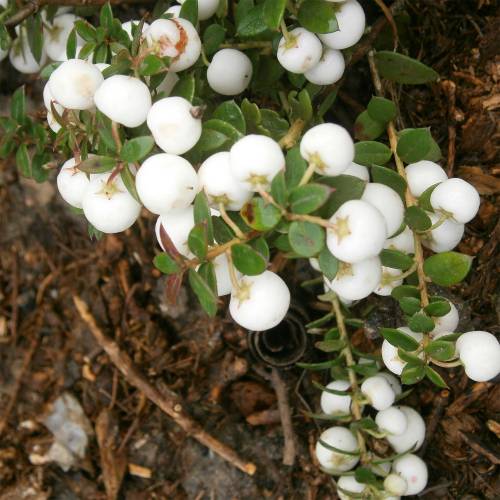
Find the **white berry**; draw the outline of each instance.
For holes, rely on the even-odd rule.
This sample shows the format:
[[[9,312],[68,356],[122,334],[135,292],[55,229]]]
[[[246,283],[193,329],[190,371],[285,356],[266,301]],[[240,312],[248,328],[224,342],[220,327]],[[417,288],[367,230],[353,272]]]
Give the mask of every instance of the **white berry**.
[[[278,172],[285,168],[285,159],[281,149],[278,143],[269,137],[262,135],[250,134],[237,141],[232,147],[230,151],[230,158],[231,170],[235,179],[244,184],[247,189],[254,191],[268,187],[272,180]]]
[[[424,420],[419,413],[412,408],[407,406],[400,406],[399,409],[405,414],[407,424],[405,429],[401,434],[395,435],[396,434],[388,435],[386,438],[393,448],[398,453],[402,453],[414,447],[414,450],[418,450],[424,442],[426,429]]]
[[[194,199],[198,191],[198,178],[196,172],[190,163],[180,156],[162,153],[148,157],[141,166],[136,176],[136,188],[141,201],[147,209],[156,214],[165,214],[173,209],[182,209],[188,207]]]
[[[423,491],[427,484],[428,478],[428,471],[425,462],[419,457],[413,454],[408,454],[395,460],[393,464],[393,471],[403,477],[406,481],[407,485],[407,489],[404,496],[416,495]]]
[[[382,249],[387,237],[386,222],[380,211],[367,202],[360,200],[350,200],[343,204],[330,219],[333,228],[327,231],[327,247],[333,255],[344,262],[355,263],[378,255]]]
[[[471,331],[461,335],[457,341],[456,346],[460,359],[464,365],[467,376],[474,381],[479,382],[487,381],[496,377],[500,372],[500,345],[495,336],[488,332],[484,331]]]
[[[86,218],[95,228],[104,233],[117,233],[126,230],[137,220],[142,206],[131,196],[119,175],[109,182],[110,173],[93,175],[85,191],[82,202],[82,207]]]
[[[369,404],[374,408],[379,411],[389,408],[394,402],[395,398],[395,394],[391,387],[385,378],[374,375],[376,376],[368,377],[361,385],[361,392],[366,396],[369,401]]]
[[[300,152],[302,157],[309,163],[315,165],[316,172],[324,175],[333,176],[342,174],[352,162],[354,158],[354,144],[351,137],[344,127],[331,123],[324,123],[313,127],[305,133],[300,143]]]
[[[430,202],[434,210],[449,213],[458,222],[464,224],[473,219],[479,210],[480,200],[478,192],[470,183],[458,178],[451,178],[438,185],[433,191],[431,195]]]
[[[387,235],[392,236],[400,228],[403,221],[405,208],[401,198],[396,191],[385,185],[380,183],[368,183],[366,186],[361,199],[369,203],[373,206],[378,209],[385,219],[387,231]]]
[[[216,12],[219,5],[219,0],[198,0],[198,17],[200,21],[206,20],[213,16]],[[181,5],[184,4],[185,0],[177,0]]]
[[[216,92],[222,95],[232,96],[242,93],[248,86],[252,77],[253,70],[251,61],[245,53],[235,49],[226,48],[218,51],[213,57],[207,71],[207,80],[210,87]]]
[[[448,176],[442,167],[436,163],[428,160],[423,160],[410,164],[406,166],[405,171],[409,190],[414,197],[418,198],[430,187],[436,184],[447,180]]]
[[[230,272],[229,267],[229,262],[225,254],[222,254],[213,259],[214,270],[216,278],[217,286],[217,292],[218,296],[224,296],[230,294],[233,288],[231,280]]]
[[[173,154],[183,154],[192,148],[198,141],[201,135],[202,129],[201,119],[198,115],[197,110],[189,101],[181,97],[168,97],[159,100],[152,105],[147,116],[147,125],[153,136],[157,145],[165,152]]]
[[[345,415],[350,414],[351,396],[349,395],[338,395],[323,391],[321,395],[320,404],[322,410],[324,414],[328,415],[341,414]],[[348,381],[340,380],[329,382],[329,384],[325,388],[340,391],[348,391],[350,384]]]
[[[317,36],[302,27],[298,27],[290,31],[287,37],[282,37],[279,43],[277,54],[278,62],[288,71],[299,74],[307,72],[319,63],[322,55],[322,46],[320,41]]]
[[[290,303],[290,293],[288,288],[284,281],[276,274],[270,271],[265,271],[261,274],[256,276],[243,276],[238,281],[238,289],[233,289],[231,295],[229,310],[233,320],[241,326],[252,331],[262,331],[267,330],[276,326],[283,320],[288,310]]]
[[[336,276],[332,281],[328,283],[329,288],[343,298],[349,300],[359,300],[368,296],[374,291],[380,282],[382,271],[382,266],[378,257],[373,257],[351,264],[342,263]]]
[[[447,332],[455,332],[458,326],[459,320],[459,316],[458,311],[454,304],[450,301],[448,301],[450,305],[450,311],[443,316],[439,317],[433,317],[435,325],[434,329],[430,332],[432,336],[442,333]]]
[[[53,105],[58,113],[62,115],[64,108],[59,104],[57,102],[54,98],[50,90],[50,87],[48,82],[47,82],[44,87],[43,92],[43,96],[44,104],[48,112],[52,110],[52,105]]]
[[[75,159],[71,158],[62,165],[57,177],[57,184],[58,190],[62,198],[69,204],[77,208],[82,208],[82,203],[85,191],[89,183],[89,180],[86,174],[75,167],[76,163]]]
[[[404,412],[400,408],[393,406],[387,408],[378,412],[375,418],[375,422],[380,429],[392,435],[399,435],[403,434],[406,430],[407,426],[407,418]]]
[[[349,166],[342,172],[342,175],[348,175],[359,178],[364,181],[369,182],[370,178],[369,172],[367,167],[356,163],[352,161]]]
[[[227,210],[234,211],[240,210],[247,201],[251,198],[253,193],[246,188],[243,184],[234,178],[231,168],[229,152],[218,152],[206,159],[198,170],[198,175],[200,187],[204,190],[208,198],[210,205],[217,209],[222,202]]]
[[[318,441],[316,445],[316,456],[320,464],[324,469],[333,473],[340,473],[350,470],[355,467],[360,457],[338,453],[325,447]],[[356,439],[352,432],[348,429],[340,426],[336,426],[328,429],[323,432],[320,437],[321,441],[340,450],[351,452],[358,452],[358,444]]]
[[[352,500],[352,496],[340,490],[357,495],[363,493],[366,487],[366,484],[360,483],[352,476],[341,476],[337,481],[337,485],[339,489],[337,490],[337,494],[340,500]]]
[[[456,222],[452,219],[447,219],[435,228],[425,233],[422,238],[423,245],[437,253],[448,251],[456,247],[462,239],[464,232],[464,224]],[[440,215],[433,213],[427,213],[431,220],[432,224],[436,224],[440,219]]]
[[[401,270],[382,266],[382,274],[380,282],[376,289],[374,291],[375,294],[382,296],[389,296],[394,288],[401,285],[404,280],[398,277],[401,276],[402,272]]]
[[[168,213],[158,217],[155,228],[155,232],[159,243],[163,250],[166,251],[161,238],[161,226],[167,234],[175,247],[179,253],[186,257],[191,257],[192,255],[187,244],[189,234],[195,224],[194,217],[194,210],[192,205],[182,209],[172,210]]]
[[[50,58],[55,61],[63,61],[67,60],[66,49],[68,39],[74,27],[75,22],[81,18],[69,13],[67,14],[63,14],[55,17],[51,25],[46,25],[44,32],[44,48]],[[77,35],[78,40],[77,45],[83,45],[83,40]]]
[[[305,73],[305,76],[308,81],[317,85],[330,85],[340,80],[344,74],[345,66],[345,61],[342,52],[335,49],[325,48],[319,62]]]
[[[137,127],[146,121],[147,116],[151,106],[151,96],[148,88],[140,79],[129,76],[121,75],[113,75],[105,80],[97,90],[94,97],[96,107],[105,115],[113,121],[128,127]]]
[[[399,378],[395,377],[392,373],[384,372],[380,372],[376,375],[384,377],[388,382],[393,390],[396,396],[398,396],[402,394],[402,387]]]
[[[391,343],[384,339],[381,350],[382,357],[385,365],[391,372],[397,375],[401,375],[403,370],[407,363],[398,356],[398,348],[392,345]],[[420,342],[423,337],[422,333],[414,332],[407,327],[402,326],[397,329],[412,337],[416,340]]]
[[[335,13],[339,30],[334,32],[319,35],[322,42],[329,47],[335,49],[344,49],[355,45],[362,37],[365,27],[365,16],[364,11],[360,4],[355,0],[349,0],[339,4],[339,8]]]
[[[409,254],[415,254],[415,248],[414,235],[407,225],[404,230],[396,236],[388,239],[386,241],[384,244],[384,248],[387,249],[397,250]]]
[[[399,496],[405,495],[408,489],[408,485],[406,480],[402,476],[393,473],[386,476],[384,480],[384,490],[388,493]]]
[[[104,80],[102,73],[91,63],[78,59],[71,59],[62,63],[51,75],[49,81],[50,90],[55,100],[64,107],[69,109],[84,110],[91,109],[94,105],[94,96],[97,90]]]
[[[9,52],[9,58],[10,62],[15,69],[21,73],[30,74],[39,72],[47,60],[47,56],[44,50],[42,50],[42,54],[40,62],[37,62],[32,53],[27,42],[27,34],[25,31],[23,37],[23,41],[20,37],[14,40]]]

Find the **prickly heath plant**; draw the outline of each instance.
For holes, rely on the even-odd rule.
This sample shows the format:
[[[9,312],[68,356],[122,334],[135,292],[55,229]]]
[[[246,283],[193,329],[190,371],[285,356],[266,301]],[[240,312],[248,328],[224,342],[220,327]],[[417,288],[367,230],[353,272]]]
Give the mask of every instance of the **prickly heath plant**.
[[[322,413],[311,416],[340,424],[323,431],[316,448],[317,459],[326,472],[339,476],[338,488],[341,498],[392,498],[419,493],[427,483],[427,466],[413,453],[422,445],[425,429],[422,418],[412,408],[394,405],[405,395],[395,374],[408,386],[427,378],[439,387],[447,386],[438,369],[463,365],[469,378],[480,381],[494,378],[500,370],[500,344],[487,332],[458,333],[458,311],[449,300],[428,293],[429,282],[448,287],[465,279],[473,259],[454,250],[480,205],[476,190],[462,179],[449,179],[438,163],[441,153],[428,128],[396,129],[397,107],[384,93],[396,85],[429,84],[439,77],[430,67],[397,51],[369,51],[370,43],[356,46],[365,32],[365,14],[357,0],[239,1],[186,0],[174,7],[160,1],[148,18],[121,22],[107,3],[98,11],[86,10],[86,19],[57,6],[57,2],[0,2],[0,52],[19,72],[36,73],[47,82],[43,93],[46,123],[27,114],[23,87],[13,95],[10,116],[1,117],[0,157],[15,155],[20,174],[42,182],[57,167],[57,185],[62,198],[87,221],[91,237],[124,231],[133,225],[144,208],[158,216],[155,231],[160,248],[153,263],[166,277],[167,296],[174,300],[185,278],[208,314],[215,317],[223,296],[229,295],[229,312],[236,322],[250,331],[265,331],[278,325],[287,313],[291,299],[289,288],[278,274],[290,259],[309,259],[325,289],[319,298],[331,305],[331,312],[309,324],[310,333],[324,337],[315,345],[333,357],[328,362],[300,365],[311,370],[328,370],[333,380],[326,386],[320,385]],[[381,356],[353,348],[348,328],[363,326],[349,312],[349,307],[373,293],[396,299],[406,321],[398,328],[381,328]],[[345,128],[324,119],[333,106],[346,67],[366,55],[376,91],[354,125],[355,143]],[[395,452],[390,456],[376,456],[369,443],[385,437]],[[391,373],[379,371],[382,361]]]

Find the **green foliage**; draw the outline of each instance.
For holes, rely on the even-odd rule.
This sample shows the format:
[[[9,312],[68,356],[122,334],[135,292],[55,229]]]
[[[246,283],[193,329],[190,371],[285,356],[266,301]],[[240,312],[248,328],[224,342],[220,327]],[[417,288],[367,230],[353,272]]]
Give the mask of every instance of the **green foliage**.
[[[301,4],[298,13],[298,20],[301,26],[314,33],[330,33],[338,30],[338,24],[335,14],[336,8],[334,3],[324,0],[305,0]]]
[[[375,54],[375,61],[379,72],[382,77],[397,83],[408,84],[421,84],[435,81],[440,77],[435,71],[421,62],[400,53],[385,51],[380,51]]]
[[[424,271],[429,278],[436,284],[442,286],[450,286],[460,282],[468,275],[472,262],[472,257],[456,252],[451,251],[433,255],[425,260],[424,265]]]

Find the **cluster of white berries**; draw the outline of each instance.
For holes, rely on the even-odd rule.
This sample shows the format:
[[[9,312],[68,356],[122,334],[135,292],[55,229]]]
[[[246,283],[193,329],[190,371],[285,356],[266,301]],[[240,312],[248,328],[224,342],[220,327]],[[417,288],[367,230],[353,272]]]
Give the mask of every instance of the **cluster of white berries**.
[[[381,372],[365,379],[360,388],[363,403],[377,410],[375,419],[377,435],[385,437],[396,454],[404,454],[390,463],[376,456],[372,457],[370,468],[375,475],[382,476],[386,498],[396,499],[402,496],[416,495],[424,489],[427,483],[428,472],[425,463],[413,453],[422,446],[425,436],[425,423],[419,413],[407,406],[394,406],[394,402],[403,393],[398,379],[389,373]],[[359,463],[359,445],[354,433],[345,427],[333,426],[322,433],[316,446],[316,456],[323,469],[332,474],[341,476],[337,481],[340,499],[351,499],[347,492],[357,494],[367,492],[367,485],[359,482],[352,476],[343,474],[353,469]],[[328,384],[321,396],[320,405],[324,415],[339,417],[347,417],[351,415],[352,398],[350,382],[342,380],[336,380]]]

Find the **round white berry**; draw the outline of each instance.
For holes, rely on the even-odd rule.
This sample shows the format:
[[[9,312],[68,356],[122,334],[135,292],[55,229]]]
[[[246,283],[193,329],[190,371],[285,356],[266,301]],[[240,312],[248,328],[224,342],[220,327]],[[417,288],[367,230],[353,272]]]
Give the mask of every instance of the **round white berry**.
[[[113,121],[128,127],[137,127],[146,121],[147,116],[152,104],[149,89],[140,79],[129,76],[121,75],[113,75],[105,80],[97,90],[94,97],[96,107],[105,115]]]
[[[71,158],[62,165],[57,177],[57,184],[58,190],[62,198],[69,204],[77,208],[82,208],[82,203],[85,191],[89,183],[89,180],[86,174],[75,167],[76,163],[74,158]]]
[[[134,34],[133,33],[133,26],[138,27],[140,23],[140,20],[130,20],[122,24],[122,28],[128,35],[130,39],[133,39]],[[145,22],[144,22],[141,33],[142,36],[149,27],[149,24]]]
[[[180,156],[162,153],[150,157],[144,161],[136,175],[136,188],[139,196],[145,207],[153,213],[160,215],[168,212],[173,209],[182,209],[188,207],[194,199],[198,191],[198,178],[196,172],[190,163]]]
[[[397,250],[409,254],[414,254],[415,250],[415,246],[414,235],[407,225],[404,230],[396,236],[392,238],[387,239],[384,244],[384,248],[387,249]]]
[[[382,273],[382,266],[378,257],[373,257],[351,264],[341,263],[340,268],[336,276],[332,281],[328,283],[329,288],[345,299],[350,300],[359,300],[366,297],[372,293],[378,285],[380,281]]]
[[[290,303],[290,292],[284,281],[276,274],[270,271],[265,271],[261,274],[256,276],[242,276],[238,281],[238,289],[232,289],[229,310],[233,320],[241,326],[252,331],[262,331],[267,330],[276,326],[283,320],[288,310]]]
[[[350,470],[355,467],[360,457],[338,453],[325,447],[318,441],[316,445],[316,456],[321,466],[326,470],[332,473],[340,473]],[[350,430],[344,427],[336,426],[324,431],[320,436],[320,440],[331,446],[343,451],[354,452],[358,451],[358,446],[356,438]]]
[[[180,5],[174,5],[170,7],[165,11],[165,14],[170,14],[172,18],[179,18],[182,6]]]
[[[333,228],[327,230],[327,247],[333,255],[344,262],[355,263],[378,255],[382,249],[387,237],[386,223],[380,211],[367,202],[360,200],[350,200],[343,204],[330,219]]]
[[[198,0],[198,17],[200,21],[206,20],[213,16],[216,12],[219,5],[219,0]],[[184,4],[185,0],[178,0],[178,3]]]
[[[345,68],[345,61],[342,52],[335,49],[325,48],[319,62],[305,73],[306,79],[312,83],[318,85],[330,85],[338,81],[342,78]]]
[[[418,450],[424,442],[426,429],[424,420],[419,413],[412,408],[407,406],[400,406],[399,409],[405,414],[407,423],[406,428],[401,434],[396,435],[394,434],[386,436],[386,438],[393,448],[398,453],[402,453],[414,447],[414,450]]]
[[[189,206],[182,209],[172,210],[166,214],[159,216],[156,223],[155,230],[158,242],[164,251],[167,251],[162,242],[161,233],[161,227],[165,231],[168,236],[179,253],[186,257],[191,257],[192,255],[187,244],[189,234],[195,224],[194,217],[194,211],[193,206]]]
[[[381,352],[384,363],[387,368],[393,373],[400,376],[406,364],[398,355],[398,348],[394,346],[385,339],[382,344]],[[402,326],[397,329],[412,337],[416,340],[420,342],[423,337],[422,333],[414,332],[407,327]]]
[[[448,301],[450,305],[450,311],[443,316],[439,317],[433,317],[435,328],[430,332],[433,337],[438,334],[443,333],[455,332],[459,322],[459,316],[458,311],[454,304],[450,301]]]
[[[405,171],[409,190],[414,197],[418,198],[430,187],[436,184],[447,180],[447,174],[441,166],[434,162],[427,160],[422,160],[415,163],[412,163],[406,166]]]
[[[370,180],[369,171],[367,167],[356,163],[352,161],[349,166],[342,172],[342,175],[349,175],[360,179],[367,182]]]
[[[342,174],[352,162],[354,158],[354,144],[348,132],[342,127],[336,124],[330,123],[324,123],[313,127],[305,133],[300,143],[300,154],[309,164],[313,163],[317,173],[332,176]]]
[[[431,195],[430,201],[434,210],[449,213],[457,222],[465,224],[474,218],[479,209],[480,199],[478,192],[470,183],[458,178],[451,178],[436,186]]]
[[[321,395],[320,404],[323,413],[328,415],[341,414],[345,415],[350,414],[351,396],[349,395],[339,395],[323,391]],[[326,388],[338,391],[348,391],[350,387],[350,383],[348,381],[340,380],[329,382]]]
[[[384,377],[388,382],[393,390],[396,396],[398,396],[402,394],[402,387],[399,378],[395,377],[392,373],[384,372],[380,372],[376,375]]]
[[[30,74],[39,72],[45,63],[47,59],[46,53],[43,49],[40,62],[37,62],[32,53],[27,42],[27,33],[24,31],[24,35],[14,40],[9,52],[9,61],[15,69],[21,73]]]
[[[354,498],[360,498],[356,495],[363,493],[366,487],[366,484],[360,483],[352,476],[341,476],[337,481],[337,488],[338,486],[337,494],[340,500],[352,500],[352,496],[348,494],[350,493],[357,496]]]
[[[392,435],[400,435],[406,431],[407,425],[407,419],[405,414],[400,408],[393,406],[385,409],[378,412],[375,418],[375,422],[380,429]]]
[[[229,262],[225,254],[222,254],[213,259],[214,270],[216,278],[217,286],[217,292],[218,296],[224,296],[230,294],[233,288],[231,280],[230,272],[229,267]]]
[[[384,480],[384,490],[388,493],[399,496],[405,495],[408,489],[408,485],[406,480],[402,476],[393,473],[386,476]]]
[[[91,63],[78,59],[71,59],[62,63],[51,75],[49,81],[50,90],[55,100],[64,107],[68,109],[84,110],[91,109],[94,105],[94,96],[97,90],[104,80],[102,73]]]
[[[395,460],[393,464],[393,471],[404,478],[407,484],[407,489],[404,496],[416,495],[424,490],[427,484],[428,478],[428,471],[425,462],[419,457],[413,454],[408,454]]]
[[[365,16],[364,11],[360,4],[355,0],[349,0],[339,4],[339,8],[335,13],[338,25],[338,31],[319,35],[322,42],[327,46],[334,49],[344,49],[353,46],[359,41],[363,34],[365,27]]]
[[[119,175],[109,182],[110,173],[101,174],[93,175],[85,191],[82,202],[82,207],[86,218],[95,228],[104,233],[117,233],[123,231],[132,226],[138,217],[142,206],[136,201],[128,191]]]
[[[361,386],[361,392],[366,396],[369,401],[369,404],[374,408],[379,411],[389,408],[394,402],[395,398],[395,394],[391,387],[385,378],[375,375],[364,380]]]
[[[237,141],[232,147],[230,151],[230,160],[231,170],[234,178],[243,183],[246,188],[253,191],[268,187],[272,180],[279,171],[285,168],[285,159],[281,149],[278,143],[269,137],[262,135],[250,134]]]
[[[307,72],[319,63],[322,55],[322,46],[318,37],[304,28],[299,27],[290,31],[287,37],[282,37],[279,43],[277,54],[278,62],[288,71],[299,74]]]
[[[207,71],[207,80],[210,87],[216,92],[220,94],[230,96],[242,93],[248,86],[252,77],[253,70],[251,61],[245,53],[235,49],[226,48],[218,51],[213,57]]]
[[[447,219],[435,228],[425,233],[422,238],[421,237],[423,245],[437,253],[448,251],[456,247],[462,239],[464,232],[464,224],[456,222],[451,219]],[[431,220],[432,224],[436,224],[440,219],[440,215],[433,213],[427,213]]]
[[[198,170],[199,185],[205,192],[212,207],[217,208],[222,203],[228,211],[239,211],[247,201],[251,198],[253,193],[247,189],[243,184],[235,179],[232,173],[230,162],[230,152],[218,152],[206,159]]]
[[[68,39],[74,27],[74,23],[81,18],[69,13],[56,16],[50,25],[46,24],[43,31],[44,35],[44,48],[50,58],[55,61],[64,61],[67,59],[66,50]],[[78,40],[77,44],[82,46],[84,42],[78,35],[79,40]]]
[[[487,381],[496,377],[500,372],[500,345],[495,336],[488,332],[484,331],[471,331],[461,335],[457,341],[456,346],[460,359],[464,365],[467,376],[474,381],[479,382]]]
[[[398,277],[401,276],[402,272],[401,270],[382,266],[382,276],[379,284],[374,291],[375,294],[382,296],[389,296],[394,288],[401,285],[404,280]]]
[[[179,72],[189,68],[195,64],[200,56],[201,52],[201,41],[198,32],[191,22],[182,18],[174,19],[174,21],[178,27],[180,35],[179,39],[181,47],[179,50],[179,55],[173,59],[168,69],[173,72]],[[186,39],[185,45],[182,47],[184,43],[184,39]]]
[[[50,87],[48,82],[47,82],[44,87],[43,92],[43,98],[44,104],[48,112],[52,110],[52,105],[53,105],[58,113],[61,114],[63,113],[64,109],[54,98],[50,90]]]
[[[194,107],[189,101],[181,97],[168,97],[159,100],[152,105],[147,116],[147,125],[153,136],[157,145],[166,153],[177,154],[183,154],[193,147],[198,141],[201,135],[202,129],[201,119],[198,115],[198,108]]]

